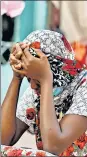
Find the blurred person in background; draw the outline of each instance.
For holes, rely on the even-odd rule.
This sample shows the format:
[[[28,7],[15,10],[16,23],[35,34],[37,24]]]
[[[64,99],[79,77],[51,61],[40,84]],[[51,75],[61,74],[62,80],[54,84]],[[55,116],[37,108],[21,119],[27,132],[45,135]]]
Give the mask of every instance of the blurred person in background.
[[[73,48],[77,55],[77,56],[79,55],[79,59],[81,59],[81,55],[84,55],[83,61],[84,63],[85,55],[87,52],[87,1],[49,1],[48,5],[50,5],[49,10],[49,26],[51,30],[53,30],[57,31],[58,29],[59,28],[64,34],[68,40],[71,44]],[[80,56],[79,53],[79,51],[80,52]]]
[[[13,40],[14,33],[15,27],[15,17],[19,16],[23,11],[25,7],[25,2],[23,1],[1,1],[1,7],[2,23],[2,42],[3,40],[1,50],[2,55],[1,58],[1,62],[2,64],[9,60],[10,51],[9,48],[11,46],[7,46],[12,44],[11,43]]]
[[[40,31],[36,31],[32,33],[27,37],[23,43],[16,44],[13,49],[10,58],[10,63],[14,72],[12,81],[10,85],[2,106],[1,131],[2,129],[2,144],[8,145],[12,145],[17,142],[24,132],[29,129],[30,133],[35,134],[36,138],[36,143],[38,150],[18,148],[2,146],[2,155],[12,156],[16,155],[25,156],[47,156],[55,154],[61,156],[70,156],[87,155],[87,132],[86,134],[87,126],[87,70],[83,66],[79,60],[75,59],[75,55],[70,45],[67,41],[64,36],[56,32],[47,30]],[[21,84],[24,76],[26,76],[28,80],[31,87],[26,90],[20,102],[17,104]],[[30,52],[38,54],[39,58],[36,58],[30,54]],[[86,65],[86,59],[84,63]],[[46,153],[51,152],[52,154]],[[45,151],[38,151],[43,150]]]

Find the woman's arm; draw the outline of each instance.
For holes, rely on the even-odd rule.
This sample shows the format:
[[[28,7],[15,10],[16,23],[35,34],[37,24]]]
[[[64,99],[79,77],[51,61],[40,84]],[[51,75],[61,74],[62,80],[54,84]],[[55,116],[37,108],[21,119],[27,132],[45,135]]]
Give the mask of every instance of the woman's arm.
[[[15,133],[16,129],[16,111],[17,103],[19,92],[20,87],[21,83],[21,80],[14,76],[7,92],[6,96],[2,105],[1,116],[1,133],[2,131],[1,138],[2,144],[6,144],[8,145],[12,139]]]
[[[64,118],[58,123],[55,112],[55,110],[53,102],[53,94],[52,79],[49,79],[52,77],[49,77],[48,80],[44,81],[41,85],[41,94],[40,111],[40,125],[41,133],[43,144],[43,149],[47,151],[55,154],[59,154],[61,153],[77,139],[81,135],[86,131],[87,127],[87,118],[83,116],[75,115],[68,115],[64,116]]]
[[[13,69],[13,77],[13,78],[7,92],[6,96],[2,105],[1,118],[1,133],[2,131],[1,138],[1,143],[7,145],[11,145],[15,143],[21,136],[24,132],[24,131],[28,129],[28,126],[24,123],[18,119],[16,117],[16,113],[17,103],[19,95],[20,88],[22,81],[23,76],[18,74],[19,73],[15,73]],[[13,65],[20,65],[17,63],[20,63],[20,60],[18,60],[18,57],[20,57],[22,53],[22,51],[19,45],[19,47],[18,47],[15,45],[12,50],[12,52],[10,56],[10,63],[12,66],[12,70],[13,68]],[[17,56],[15,58],[14,53],[15,52]]]

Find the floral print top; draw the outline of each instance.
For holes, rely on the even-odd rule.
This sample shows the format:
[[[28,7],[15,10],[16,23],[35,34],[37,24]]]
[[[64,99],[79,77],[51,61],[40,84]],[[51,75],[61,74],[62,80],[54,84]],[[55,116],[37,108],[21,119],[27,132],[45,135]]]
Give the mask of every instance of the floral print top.
[[[43,157],[50,156],[54,157],[55,155],[52,154],[44,151],[42,150],[33,149],[27,148],[20,148],[11,146],[7,146],[3,145],[1,147],[1,157],[15,157],[13,156],[17,157],[21,156],[19,157],[26,157],[24,156],[29,157],[29,156],[33,157],[34,156],[39,157]]]

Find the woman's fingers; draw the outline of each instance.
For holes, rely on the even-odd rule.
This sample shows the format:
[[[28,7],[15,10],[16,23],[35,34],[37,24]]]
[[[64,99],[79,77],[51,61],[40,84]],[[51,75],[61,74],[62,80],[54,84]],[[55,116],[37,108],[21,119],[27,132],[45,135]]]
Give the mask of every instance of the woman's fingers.
[[[13,54],[16,49],[16,46],[14,44],[11,48],[11,53]]]
[[[16,52],[17,52],[15,56],[17,59],[20,59],[23,53],[22,49],[21,48],[17,42],[16,47]]]
[[[11,60],[10,58],[10,63],[11,67],[13,64],[16,69],[21,69],[22,66],[21,61],[20,61],[16,59],[15,59],[14,55]]]
[[[25,57],[29,59],[33,57],[29,51],[29,49],[27,48],[24,49],[24,55],[27,56]]]
[[[16,48],[15,48],[12,54],[15,56],[16,54],[17,53]]]
[[[18,73],[20,75],[25,75],[25,71],[23,69],[21,70],[16,69],[13,64],[12,66],[12,70],[13,68],[14,72]]]
[[[15,58],[17,59],[21,59],[22,53],[24,52],[20,52],[19,50],[19,52],[15,54]]]
[[[28,44],[24,43],[17,43],[17,44],[13,46],[12,50],[12,54],[10,56],[9,62],[10,60],[10,65],[13,66],[14,65],[15,70],[18,70],[22,68],[27,69],[28,65],[28,61],[26,57],[25,58],[25,54],[24,56],[23,53],[22,49],[26,49],[24,48],[29,47]]]
[[[23,64],[28,65],[28,61],[25,55],[22,55],[21,59],[22,63],[25,63]]]
[[[42,59],[42,58],[46,58],[46,55],[40,50],[33,48],[32,49],[34,50],[38,57]],[[30,53],[28,48],[25,48],[24,51],[25,56],[28,58],[32,58],[32,57],[31,53]]]
[[[19,59],[20,58],[22,53],[21,52],[17,52],[17,50],[16,45],[14,45],[11,51],[11,52],[15,57]],[[22,43],[19,44],[21,48],[22,49],[26,48],[26,44]],[[22,50],[21,49],[21,51],[22,51]]]
[[[21,43],[23,44],[20,44],[21,49],[24,49],[28,47],[29,49],[29,44],[25,43]]]
[[[20,63],[16,65],[15,63],[14,67],[19,70],[20,68],[21,70],[22,66],[21,61]]]
[[[28,70],[27,69],[27,67],[25,63],[23,62],[18,63],[20,64],[15,64],[14,67],[19,70],[22,69]]]
[[[11,53],[18,59],[20,59],[23,53],[22,49],[23,51],[25,48],[29,48],[29,44],[28,43],[20,42],[22,43],[18,43],[14,45],[13,46],[11,50]]]
[[[13,53],[15,55],[16,58],[20,59],[21,56],[22,56],[23,52],[22,50],[24,50],[25,48],[29,47],[28,44],[25,43],[20,43],[20,47],[22,49],[20,52],[17,53],[17,50],[14,51],[14,53]],[[22,53],[21,52],[22,51]]]
[[[25,62],[21,63],[21,67],[25,70],[27,70],[27,66],[23,63]]]
[[[13,54],[11,54],[9,60],[11,65],[14,64],[19,64],[20,61],[18,59],[17,60]]]

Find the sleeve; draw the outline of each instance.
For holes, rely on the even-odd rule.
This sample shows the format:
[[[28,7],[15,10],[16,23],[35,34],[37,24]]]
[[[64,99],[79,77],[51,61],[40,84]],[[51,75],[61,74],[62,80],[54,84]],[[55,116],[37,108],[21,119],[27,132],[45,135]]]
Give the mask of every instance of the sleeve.
[[[35,100],[37,96],[33,90],[32,90],[30,86],[29,88],[26,89],[28,90],[26,90],[21,98],[18,103],[17,108],[16,117],[18,118],[29,126],[29,129],[30,133],[34,133],[35,116],[36,110],[35,104]]]
[[[73,114],[82,115],[87,117],[87,72],[86,72],[84,77],[82,79],[80,85],[76,91],[75,92],[73,98],[72,102],[73,100],[73,102],[71,106],[67,112],[66,114]]]
[[[52,1],[54,0],[51,1],[52,3],[55,7],[55,8],[59,9],[60,7],[60,1]]]

